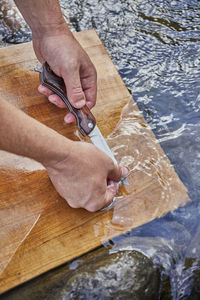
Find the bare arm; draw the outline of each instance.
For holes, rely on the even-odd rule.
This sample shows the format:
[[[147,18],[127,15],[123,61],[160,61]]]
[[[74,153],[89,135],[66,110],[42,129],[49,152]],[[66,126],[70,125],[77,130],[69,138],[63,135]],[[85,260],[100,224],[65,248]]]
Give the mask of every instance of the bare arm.
[[[5,150],[20,155],[32,158],[42,163],[46,168],[49,176],[57,191],[68,203],[71,207],[83,207],[90,211],[95,211],[109,204],[115,196],[117,189],[117,183],[122,177],[126,176],[127,170],[113,164],[113,161],[102,152],[92,145],[87,143],[73,142],[33,119],[0,98],[0,149]],[[38,58],[42,62],[47,61],[55,73],[59,76],[63,77],[67,90],[68,100],[76,107],[81,107],[86,103],[90,108],[95,105],[96,97],[96,71],[88,56],[75,39],[63,19],[58,0],[15,0],[16,3],[32,30],[34,49]],[[59,97],[53,94],[47,89],[40,85],[39,90],[48,97],[50,101],[63,108],[63,104]],[[69,123],[74,120],[73,115],[69,114],[65,117],[65,121]],[[108,187],[107,184],[108,180],[112,180],[112,185]]]
[[[15,0],[16,4],[23,16],[25,20],[29,25],[33,33],[33,38],[39,38],[44,35],[55,35],[64,29],[64,32],[67,31],[67,34],[71,35],[70,29],[67,26],[63,18],[62,14],[58,0]]]
[[[64,137],[41,123],[30,117],[10,104],[6,101],[0,97],[0,149],[20,155],[32,158],[44,164],[46,160],[60,159],[62,160],[70,150],[70,144],[74,142]],[[61,150],[63,149],[63,157]]]
[[[58,193],[67,201],[70,206],[75,208],[82,207],[90,211],[95,211],[109,204],[112,200],[116,193],[117,187],[117,181],[126,175],[121,167],[115,166],[110,158],[91,144],[78,142],[74,142],[66,138],[17,109],[6,101],[0,98],[0,149],[20,155],[29,157],[38,161],[46,167],[48,174]],[[114,180],[112,186],[107,187],[107,179]]]

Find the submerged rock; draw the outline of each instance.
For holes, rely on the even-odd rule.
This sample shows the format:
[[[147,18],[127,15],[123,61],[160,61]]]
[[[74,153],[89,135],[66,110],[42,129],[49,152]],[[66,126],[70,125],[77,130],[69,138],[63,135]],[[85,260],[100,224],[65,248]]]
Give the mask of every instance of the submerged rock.
[[[200,261],[196,262],[196,260],[194,259],[190,259],[190,262],[192,266],[196,265],[196,267],[193,272],[192,282],[191,287],[191,293],[189,297],[188,296],[188,300],[199,300],[200,298]]]
[[[152,262],[152,261],[142,254],[136,251],[125,251],[109,254],[109,250],[102,247],[74,261],[49,272],[9,292],[2,296],[1,300],[33,300],[54,299],[59,300],[78,299],[114,299],[118,300],[122,299],[147,300],[154,300],[159,299],[160,279],[160,274],[159,270]]]
[[[13,0],[0,0],[0,46],[4,46],[11,43],[17,44],[29,41],[32,39],[31,31],[30,29],[24,20]]]
[[[160,282],[160,277],[158,269],[154,266],[151,261],[140,253],[135,251],[124,251],[108,255],[102,254],[94,258],[87,262],[70,275],[58,298],[61,299],[130,299],[138,300],[153,299],[158,299]]]

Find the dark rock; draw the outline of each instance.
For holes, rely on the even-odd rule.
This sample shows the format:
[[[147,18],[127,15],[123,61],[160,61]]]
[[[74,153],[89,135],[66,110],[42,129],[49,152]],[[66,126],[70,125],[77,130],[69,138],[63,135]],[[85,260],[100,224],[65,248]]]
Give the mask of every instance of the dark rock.
[[[188,300],[199,300],[200,298],[200,262],[198,262],[197,264],[196,262],[196,267],[193,273],[194,273],[193,277],[193,281],[191,285],[191,293],[189,297],[188,296]],[[195,262],[195,259],[191,259],[193,266]]]
[[[115,299],[154,300],[159,299],[160,279],[160,273],[158,268],[153,265],[152,261],[142,254],[136,251],[121,251],[110,255],[108,249],[102,247],[81,257],[77,260],[55,269],[5,294],[1,298],[1,300],[33,300],[84,299]]]
[[[31,41],[32,37],[31,31],[30,29],[24,20],[13,0],[0,0],[0,45],[3,46],[12,43],[16,44],[25,42],[30,41]]]
[[[147,257],[136,251],[122,251],[110,255],[101,253],[100,255],[88,261],[69,276],[58,298],[59,299],[120,299],[126,299],[143,300],[148,299],[150,300],[159,298],[160,274],[158,270]]]

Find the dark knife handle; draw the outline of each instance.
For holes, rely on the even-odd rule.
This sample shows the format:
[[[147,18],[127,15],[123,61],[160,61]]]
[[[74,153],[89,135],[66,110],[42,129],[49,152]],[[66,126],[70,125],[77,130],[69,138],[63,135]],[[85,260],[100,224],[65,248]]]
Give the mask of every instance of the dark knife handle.
[[[89,134],[94,128],[96,124],[96,122],[95,118],[89,109],[86,105],[79,109],[74,108],[68,100],[67,98],[65,85],[63,79],[55,74],[50,68],[47,62],[45,62],[42,67],[42,71],[40,73],[40,80],[42,84],[42,85],[47,87],[53,92],[59,96],[67,106],[70,111],[75,117],[77,122],[77,126],[82,135],[85,136]]]

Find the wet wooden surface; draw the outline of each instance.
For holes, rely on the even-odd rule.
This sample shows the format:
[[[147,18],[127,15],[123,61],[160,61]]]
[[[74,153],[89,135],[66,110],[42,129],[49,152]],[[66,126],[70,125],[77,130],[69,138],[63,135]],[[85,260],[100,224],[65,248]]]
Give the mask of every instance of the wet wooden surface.
[[[57,193],[53,187],[43,167],[35,161],[0,151],[0,224],[1,228],[0,239],[1,246],[0,259],[0,294],[5,291],[57,266],[83,254],[99,246],[102,242],[162,215],[168,211],[182,205],[188,201],[187,192],[156,140],[151,130],[147,128],[145,123],[132,99],[122,115],[121,125],[123,129],[123,120],[128,120],[136,125],[140,124],[140,133],[134,139],[135,145],[140,145],[140,160],[147,161],[147,157],[152,165],[161,163],[160,157],[165,162],[163,167],[165,171],[163,177],[158,172],[152,178],[132,165],[132,169],[126,195],[116,204],[116,208],[109,211],[90,213],[82,209],[72,209],[67,204]],[[65,112],[47,101],[45,97],[36,92],[39,81],[38,73],[32,71],[37,62],[30,43],[0,49],[0,71],[1,81],[0,94],[11,103],[38,120],[69,138],[74,140],[78,140],[76,126],[64,124],[63,119]],[[114,148],[121,138],[116,139],[119,134],[120,127],[115,128],[120,119],[122,109],[130,100],[129,93],[96,33],[92,31],[76,33],[75,36],[90,56],[97,69],[98,77],[98,97],[97,104],[93,111],[100,129],[105,137],[111,134],[110,145]],[[124,154],[126,158],[132,155],[132,140],[124,135],[120,142],[129,146],[124,148],[123,153],[118,152],[117,156],[118,162]],[[171,198],[163,203],[161,185],[168,189],[164,181],[170,175],[171,180]],[[153,141],[153,149],[145,144],[144,136]]]

